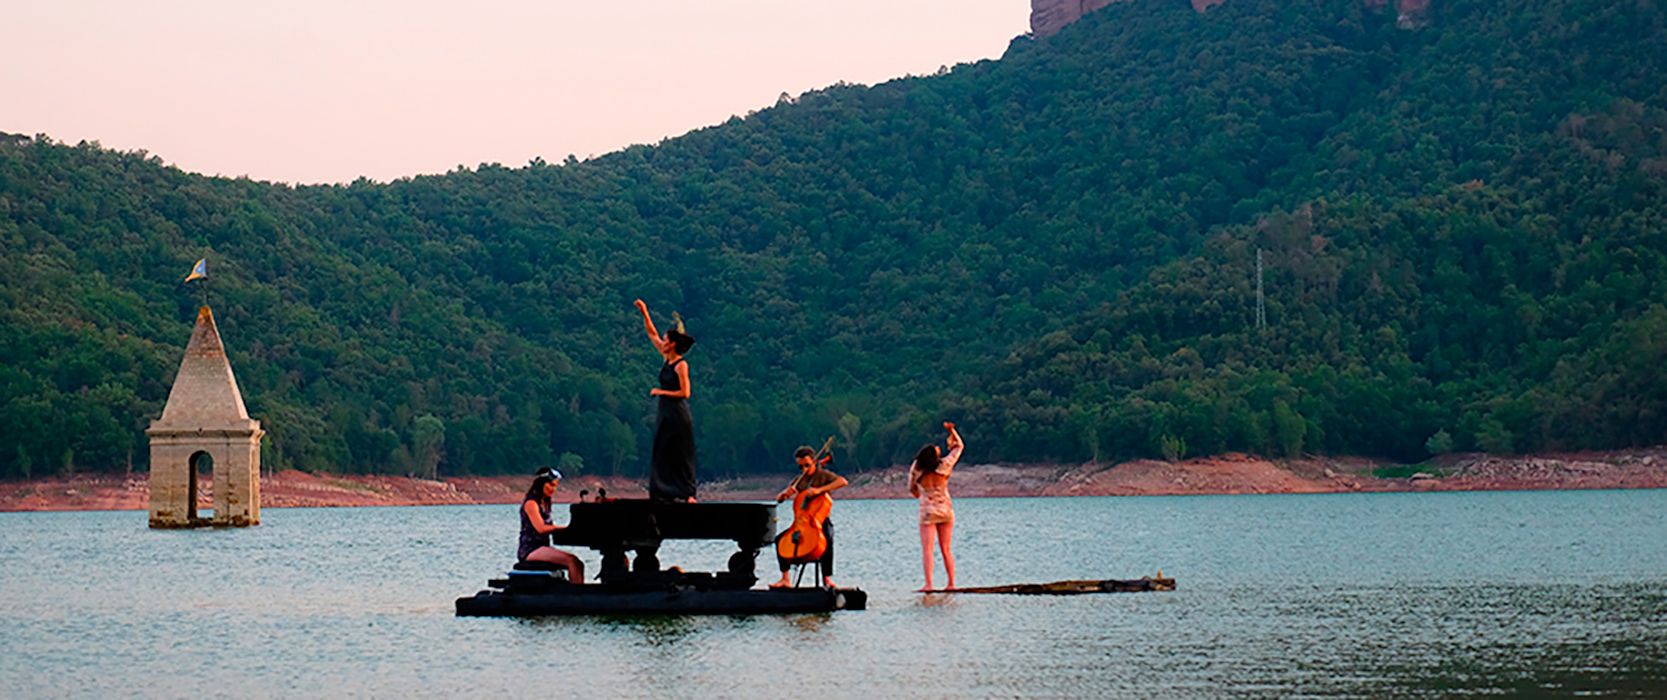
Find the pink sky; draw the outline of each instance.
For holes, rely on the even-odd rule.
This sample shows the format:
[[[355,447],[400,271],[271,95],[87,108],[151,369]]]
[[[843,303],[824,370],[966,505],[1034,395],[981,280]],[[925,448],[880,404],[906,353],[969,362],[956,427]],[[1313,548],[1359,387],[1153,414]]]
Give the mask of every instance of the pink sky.
[[[9,5],[0,22],[0,132],[48,135],[60,141],[97,140],[110,149],[144,149],[188,171],[291,182],[346,182],[362,175],[379,181],[495,161],[517,168],[536,156],[555,163],[571,153],[583,158],[677,135],[773,104],[781,92],[796,94],[836,82],[869,83],[1001,55],[1011,38],[1028,31],[1029,0],[641,0],[634,1],[502,0],[436,2],[431,0],[55,0]]]

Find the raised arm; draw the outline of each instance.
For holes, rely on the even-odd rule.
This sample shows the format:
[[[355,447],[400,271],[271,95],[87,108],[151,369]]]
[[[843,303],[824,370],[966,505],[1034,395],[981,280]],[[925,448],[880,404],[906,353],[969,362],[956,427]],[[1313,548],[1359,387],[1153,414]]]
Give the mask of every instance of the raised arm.
[[[636,299],[633,304],[641,314],[643,318],[646,333],[650,339],[652,344],[658,349],[661,341],[660,336],[653,322],[650,314],[645,302],[640,299]]]
[[[964,444],[954,424],[947,421],[944,425],[949,432],[948,441],[949,451],[942,456],[938,472],[947,475],[957,464],[962,455]]]

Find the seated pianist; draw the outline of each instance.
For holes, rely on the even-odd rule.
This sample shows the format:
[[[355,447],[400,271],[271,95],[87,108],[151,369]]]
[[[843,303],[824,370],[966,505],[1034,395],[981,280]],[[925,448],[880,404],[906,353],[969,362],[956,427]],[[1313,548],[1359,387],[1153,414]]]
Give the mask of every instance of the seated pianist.
[[[584,579],[584,566],[582,561],[573,554],[550,546],[550,536],[567,528],[552,525],[551,516],[552,498],[559,486],[561,473],[553,468],[546,468],[539,471],[526,494],[521,508],[518,561],[525,562],[542,562],[564,567],[571,583],[582,583]]]

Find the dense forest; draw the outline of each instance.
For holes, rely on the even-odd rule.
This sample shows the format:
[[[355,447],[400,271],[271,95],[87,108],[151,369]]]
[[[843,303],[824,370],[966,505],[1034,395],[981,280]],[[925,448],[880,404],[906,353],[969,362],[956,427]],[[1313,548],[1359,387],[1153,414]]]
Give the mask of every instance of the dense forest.
[[[641,296],[662,320],[678,310],[699,342],[690,356],[702,476],[787,469],[792,447],[839,434],[842,470],[901,462],[946,418],[961,422],[975,461],[1085,461],[1225,452],[1360,454],[1410,461],[1457,449],[1502,452],[1618,447],[1667,441],[1667,35],[1667,8],[1652,0],[1443,0],[1414,32],[1354,0],[1235,0],[1198,15],[1184,0],[1138,0],[1099,11],[1046,40],[1016,39],[1002,58],[874,86],[830,86],[711,128],[581,162],[481,166],[385,183],[297,186],[185,174],[149,154],[0,134],[0,477],[145,469],[145,426],[160,413],[198,301],[179,281],[198,257],[210,260],[210,297],[250,412],[267,427],[267,467],[435,475],[522,473],[555,462],[590,473],[642,474],[647,463],[658,362],[630,302]],[[1257,320],[1257,254],[1264,262],[1265,324]]]

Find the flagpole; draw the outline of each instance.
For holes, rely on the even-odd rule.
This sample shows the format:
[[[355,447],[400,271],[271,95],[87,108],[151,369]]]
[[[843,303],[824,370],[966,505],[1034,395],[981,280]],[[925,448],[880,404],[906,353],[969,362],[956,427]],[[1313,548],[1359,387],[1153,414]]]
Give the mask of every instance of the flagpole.
[[[208,291],[207,286],[208,278],[206,266],[206,257],[199,260],[197,264],[193,266],[192,272],[185,281],[188,284],[194,281],[199,284],[199,295],[200,307],[205,308],[208,306]]]

